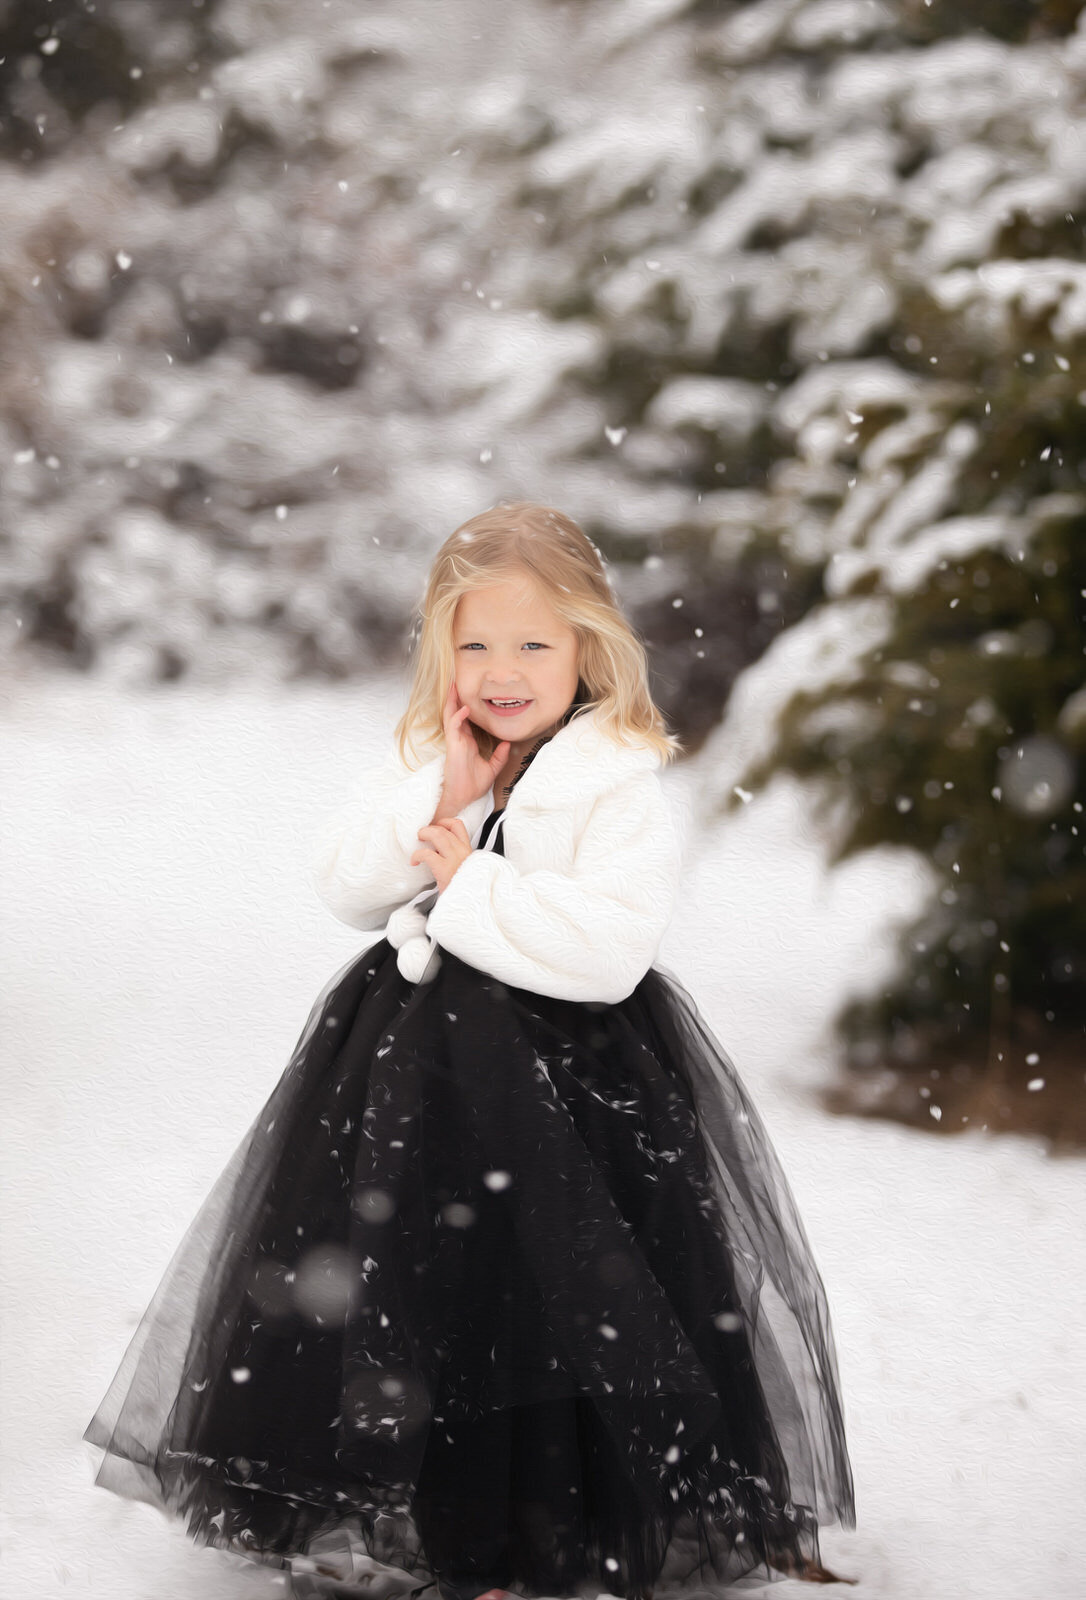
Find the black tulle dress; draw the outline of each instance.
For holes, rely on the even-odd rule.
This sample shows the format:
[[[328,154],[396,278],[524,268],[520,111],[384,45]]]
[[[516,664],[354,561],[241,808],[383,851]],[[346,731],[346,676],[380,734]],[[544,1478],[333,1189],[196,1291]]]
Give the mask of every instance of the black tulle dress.
[[[96,1482],[182,1517],[193,1538],[282,1566],[336,1529],[360,1552],[428,1582],[439,1576],[476,1593],[495,1585],[539,1596],[658,1589],[698,1578],[717,1584],[819,1556],[818,1525],[855,1522],[836,1361],[824,1290],[783,1172],[735,1069],[680,984],[654,967],[619,1004],[567,1002],[508,987],[446,952],[436,978],[413,986],[384,938],[342,968],[317,999],[285,1072],[186,1233],[84,1437],[105,1451]]]

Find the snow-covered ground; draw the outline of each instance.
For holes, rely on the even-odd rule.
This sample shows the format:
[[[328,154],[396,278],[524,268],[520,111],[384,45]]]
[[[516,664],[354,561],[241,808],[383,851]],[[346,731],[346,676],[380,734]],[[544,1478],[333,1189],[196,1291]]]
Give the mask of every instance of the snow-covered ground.
[[[96,1454],[80,1437],[189,1219],[279,1076],[318,990],[361,944],[361,936],[330,918],[308,885],[305,862],[314,830],[388,738],[400,686],[119,692],[93,680],[35,674],[9,686],[0,707],[4,860],[0,926],[4,987],[2,1400],[4,1452],[3,1600],[70,1594],[82,1600],[256,1600],[285,1593],[276,1574],[192,1545],[177,1523],[93,1487]],[[676,806],[689,823],[687,893],[661,954],[736,1060],[772,1132],[818,1255],[834,1316],[857,1498],[858,1530],[825,1530],[823,1559],[858,1581],[855,1600],[1078,1600],[1085,1584],[1077,1534],[1086,1487],[1086,1291],[1080,1251],[1086,1161],[1047,1159],[1039,1141],[970,1132],[954,1139],[823,1115],[796,1091],[833,1071],[824,1025],[847,988],[877,983],[888,958],[887,923],[914,904],[924,878],[906,858],[880,854],[826,873],[798,790],[782,782],[727,823],[703,831],[696,822],[705,762],[667,775]],[[783,1581],[772,1596],[809,1595],[809,1587]]]

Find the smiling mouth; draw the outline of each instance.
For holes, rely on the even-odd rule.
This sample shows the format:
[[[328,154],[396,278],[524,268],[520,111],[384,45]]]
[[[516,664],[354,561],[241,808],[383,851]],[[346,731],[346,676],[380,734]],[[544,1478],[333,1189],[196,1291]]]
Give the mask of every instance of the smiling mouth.
[[[520,709],[532,702],[526,699],[499,699],[493,698],[487,700],[486,703],[496,710],[509,711],[509,710]]]

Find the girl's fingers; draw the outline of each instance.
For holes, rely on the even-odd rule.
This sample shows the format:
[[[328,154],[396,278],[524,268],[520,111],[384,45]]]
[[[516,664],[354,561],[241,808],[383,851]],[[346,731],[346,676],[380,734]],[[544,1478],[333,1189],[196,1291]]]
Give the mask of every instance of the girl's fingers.
[[[418,836],[422,838],[432,835],[433,839],[431,848],[440,848],[449,832],[466,844],[469,838],[466,826],[460,818],[446,818],[430,824],[419,830]]]
[[[447,703],[444,724],[447,740],[461,731],[470,711],[470,707],[463,705],[459,705],[451,709]]]

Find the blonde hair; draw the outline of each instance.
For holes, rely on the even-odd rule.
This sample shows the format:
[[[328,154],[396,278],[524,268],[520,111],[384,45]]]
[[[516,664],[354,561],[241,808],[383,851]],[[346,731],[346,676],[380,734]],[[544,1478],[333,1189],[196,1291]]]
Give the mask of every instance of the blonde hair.
[[[525,573],[536,582],[555,612],[576,632],[578,642],[579,698],[570,721],[594,708],[601,729],[619,745],[640,742],[655,748],[666,763],[682,749],[651,698],[645,645],[617,605],[598,549],[572,519],[554,508],[519,501],[503,502],[463,523],[438,550],[415,621],[417,643],[414,678],[406,710],[395,728],[398,749],[406,764],[419,759],[419,744],[444,743],[443,709],[454,672],[453,630],[456,607],[464,593]],[[472,723],[479,752],[488,759],[500,741]]]

